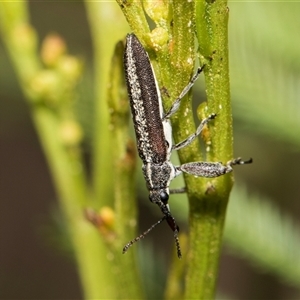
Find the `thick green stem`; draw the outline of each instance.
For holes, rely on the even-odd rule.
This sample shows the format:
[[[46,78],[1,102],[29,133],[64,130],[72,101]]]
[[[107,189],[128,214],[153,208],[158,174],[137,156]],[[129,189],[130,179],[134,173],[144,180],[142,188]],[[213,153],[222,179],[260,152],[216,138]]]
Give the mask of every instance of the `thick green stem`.
[[[207,105],[201,113],[201,118],[207,117],[209,113],[217,113],[218,117],[204,131],[203,137],[206,144],[206,160],[211,161],[226,161],[232,158],[232,126],[229,89],[227,32],[228,11],[224,0],[211,1],[179,2],[174,3],[145,1],[144,7],[157,26],[153,31],[149,32],[140,2],[133,1],[118,1],[131,27],[139,37],[152,58],[157,58],[153,62],[165,102],[165,108],[169,107],[190,79],[193,72],[195,55],[194,50],[194,29],[197,25],[201,64],[206,64],[205,73],[207,96]],[[228,198],[232,183],[232,178],[229,174],[216,179],[198,179],[191,176],[185,176],[190,205],[190,233],[189,252],[187,258],[188,266],[186,278],[185,299],[210,299],[214,297],[223,228]],[[192,111],[189,99],[191,92],[182,102],[180,109],[172,118],[173,134],[176,142],[182,140],[195,131]],[[188,147],[179,151],[179,156],[182,163],[203,160],[203,155],[200,151],[199,144],[195,141]],[[169,292],[169,298],[180,291]]]
[[[139,36],[149,31],[149,27],[144,13],[142,1],[138,0],[127,0],[129,1],[116,0],[122,10],[123,13],[129,24],[132,31],[134,31],[137,36]]]
[[[205,76],[207,99],[207,106],[206,115],[213,112],[217,113],[217,118],[209,129],[208,143],[206,150],[206,159],[210,161],[219,161],[226,162],[232,158],[232,122],[230,102],[228,62],[228,43],[227,34],[228,10],[226,1],[218,0],[210,3],[206,1],[196,1],[196,21],[201,59],[206,63]],[[232,186],[232,175],[226,175],[215,179],[202,179],[198,187],[199,197],[190,197],[190,213],[189,217],[190,231],[190,246],[186,284],[185,299],[213,299],[217,280],[219,258],[221,249],[223,228],[229,194]]]

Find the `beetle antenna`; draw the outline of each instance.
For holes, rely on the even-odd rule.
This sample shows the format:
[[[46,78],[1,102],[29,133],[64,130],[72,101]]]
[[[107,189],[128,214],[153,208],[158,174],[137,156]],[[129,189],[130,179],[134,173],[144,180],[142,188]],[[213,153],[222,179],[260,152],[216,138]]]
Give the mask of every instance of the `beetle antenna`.
[[[123,250],[123,254],[127,252],[127,251],[133,244],[137,242],[143,238],[158,225],[167,218],[165,217],[167,216],[163,216],[163,217],[149,228],[144,232],[137,237],[132,240],[124,246]]]

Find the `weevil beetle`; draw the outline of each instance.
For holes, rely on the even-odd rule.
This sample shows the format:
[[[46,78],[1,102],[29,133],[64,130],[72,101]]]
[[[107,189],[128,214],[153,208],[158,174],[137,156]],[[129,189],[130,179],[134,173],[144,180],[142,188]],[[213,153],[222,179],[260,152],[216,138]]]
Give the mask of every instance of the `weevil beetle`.
[[[184,164],[180,166],[175,166],[170,162],[170,158],[172,151],[180,149],[190,144],[201,132],[203,128],[208,122],[216,117],[215,113],[211,114],[200,123],[195,133],[186,138],[184,141],[174,145],[172,143],[172,127],[169,119],[178,110],[181,100],[193,85],[201,72],[203,68],[199,68],[188,84],[175,101],[167,113],[163,111],[162,101],[157,81],[147,53],[138,39],[134,34],[128,34],[126,38],[126,43],[124,57],[124,63],[125,75],[130,103],[131,112],[136,138],[138,153],[143,163],[142,168],[143,175],[149,192],[149,198],[151,202],[157,204],[162,212],[163,216],[160,220],[143,233],[124,246],[123,253],[127,251],[129,247],[149,233],[152,229],[163,221],[166,220],[173,232],[177,250],[178,257],[181,257],[181,251],[178,236],[179,228],[175,220],[170,211],[168,203],[170,193],[175,192],[184,192],[185,189],[170,191],[169,186],[172,180],[183,172],[197,176],[206,177],[217,177],[232,171],[232,165],[251,163],[252,159],[243,162],[240,158],[230,161],[225,166],[219,162],[192,162]]]

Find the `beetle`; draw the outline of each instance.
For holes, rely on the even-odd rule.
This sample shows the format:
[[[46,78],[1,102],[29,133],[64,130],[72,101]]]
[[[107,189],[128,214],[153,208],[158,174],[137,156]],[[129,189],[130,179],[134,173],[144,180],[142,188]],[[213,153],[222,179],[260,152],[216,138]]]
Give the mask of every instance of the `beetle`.
[[[124,254],[129,248],[129,247],[149,233],[152,229],[163,221],[166,220],[173,232],[177,250],[177,254],[180,259],[181,251],[178,236],[179,228],[175,220],[170,211],[168,203],[170,193],[185,192],[185,188],[172,191],[169,190],[169,185],[172,180],[183,172],[197,176],[206,177],[217,177],[232,171],[232,165],[251,163],[252,159],[245,161],[239,158],[230,161],[225,165],[219,162],[190,162],[179,166],[175,166],[171,163],[170,158],[172,151],[180,149],[188,145],[200,134],[204,127],[208,122],[216,117],[215,113],[211,114],[200,123],[195,133],[189,136],[180,143],[173,145],[172,140],[172,129],[170,121],[170,117],[178,110],[182,99],[193,85],[204,67],[199,68],[188,84],[173,103],[168,112],[164,113],[160,91],[149,56],[134,33],[127,35],[124,56],[124,64],[125,76],[130,103],[131,113],[133,122],[137,145],[138,154],[142,161],[142,170],[149,194],[150,201],[158,206],[163,214],[162,218],[143,233],[125,245],[123,249]]]

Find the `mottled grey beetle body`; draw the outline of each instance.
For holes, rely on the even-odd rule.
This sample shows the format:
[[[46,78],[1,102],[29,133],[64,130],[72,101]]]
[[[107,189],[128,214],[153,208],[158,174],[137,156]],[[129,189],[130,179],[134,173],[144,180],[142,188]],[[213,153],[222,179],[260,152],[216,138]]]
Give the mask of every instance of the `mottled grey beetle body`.
[[[169,119],[178,109],[180,105],[180,101],[193,85],[203,68],[199,68],[197,72],[175,101],[168,112],[164,115],[160,92],[150,60],[147,53],[137,38],[134,34],[129,34],[126,39],[126,43],[124,57],[124,62],[125,74],[132,116],[136,138],[138,153],[143,162],[142,170],[149,193],[149,199],[160,207],[163,217],[142,234],[127,244],[123,249],[124,254],[131,245],[141,239],[157,225],[165,219],[173,231],[176,244],[178,257],[181,257],[181,252],[178,237],[179,228],[170,212],[168,204],[170,181],[183,172],[197,176],[208,177],[216,177],[232,171],[232,165],[239,164],[249,163],[250,161],[245,162],[240,159],[233,160],[224,165],[220,163],[210,162],[192,162],[178,166],[174,166],[170,161],[171,151],[178,150],[190,144],[201,132],[205,124],[216,117],[216,114],[212,114],[202,121],[195,133],[176,145],[172,145],[172,128]],[[175,192],[184,192],[183,188]]]

